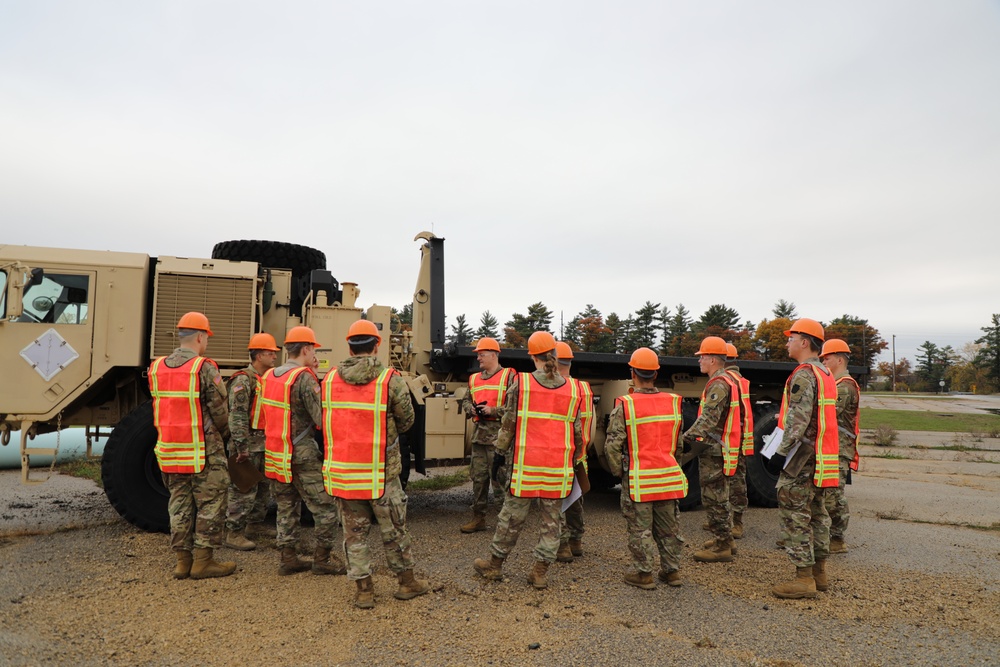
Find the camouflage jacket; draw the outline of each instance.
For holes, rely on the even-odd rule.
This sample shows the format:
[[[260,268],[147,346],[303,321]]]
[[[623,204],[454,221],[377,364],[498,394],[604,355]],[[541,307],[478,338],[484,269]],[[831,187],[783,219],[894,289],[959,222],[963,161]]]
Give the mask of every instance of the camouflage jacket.
[[[501,424],[500,414],[502,410],[500,405],[497,405],[498,413],[496,419],[480,420],[474,423],[474,428],[471,441],[476,444],[491,445],[495,445]],[[472,401],[471,393],[467,393],[462,402],[462,409],[468,419],[476,416],[475,408]],[[483,379],[487,379],[499,373],[504,369],[500,365],[493,373],[479,372]]]
[[[252,429],[250,425],[252,416],[250,410],[258,393],[260,376],[251,363],[244,371],[231,377],[228,386],[229,429],[231,434],[230,447],[233,453],[263,452],[265,442],[264,431]]]
[[[817,418],[817,393],[816,378],[811,368],[801,368],[793,372],[787,390],[788,402],[785,416],[783,437],[776,453],[785,456],[798,443],[803,443],[785,465],[783,470],[793,477],[798,475],[804,470],[812,471],[815,466],[815,442],[818,431]],[[820,367],[821,371],[826,371],[818,357],[813,357],[801,363]]]
[[[306,433],[298,442],[294,443],[291,463],[296,464],[321,460],[321,454],[318,443],[319,432],[317,429],[322,423],[320,384],[314,375],[308,372],[302,372],[295,380],[290,393],[290,404],[293,440]],[[302,365],[291,360],[274,369],[274,375],[280,378],[290,371]]]
[[[623,478],[629,470],[626,453],[627,441],[627,433],[623,406],[617,401],[609,417],[606,438],[605,453],[611,473],[616,477]],[[655,388],[636,388],[634,393],[641,394],[655,394],[660,392]]]
[[[398,375],[394,375],[389,382],[388,399],[388,411],[386,441],[386,478],[387,482],[399,476],[401,472],[401,459],[398,435],[409,430],[414,425],[415,415],[408,387],[403,379]],[[336,370],[337,374],[348,384],[357,385],[367,384],[375,380],[385,368],[377,357],[366,355],[352,356],[340,363]]]
[[[703,455],[722,457],[722,437],[730,407],[730,384],[724,379],[727,371],[723,368],[717,371],[710,377],[703,393],[702,399],[704,403],[701,414],[692,426],[683,435],[683,440],[691,443],[700,439],[708,443],[708,447],[704,450]]]
[[[199,376],[201,395],[202,416],[205,426],[206,454],[206,464],[226,465],[225,443],[230,437],[228,420],[227,391],[221,375],[215,365],[206,363],[201,366]],[[177,368],[198,356],[194,351],[183,347],[177,347],[163,362],[170,368]]]
[[[519,384],[519,375],[513,378],[510,385],[505,393],[496,447],[499,454],[505,455],[511,448],[516,431],[517,421],[517,408]],[[574,448],[573,461],[577,461],[585,455],[583,433],[581,420],[578,416],[574,423],[573,434],[573,442]],[[566,383],[567,379],[557,375],[555,379],[550,379],[542,370],[536,370],[532,374],[541,385],[548,388],[557,388]]]
[[[853,460],[856,454],[857,440],[855,433],[855,425],[859,411],[860,399],[855,382],[838,382],[837,414],[839,445],[839,456],[844,459]],[[846,371],[836,376],[837,380],[850,374]]]

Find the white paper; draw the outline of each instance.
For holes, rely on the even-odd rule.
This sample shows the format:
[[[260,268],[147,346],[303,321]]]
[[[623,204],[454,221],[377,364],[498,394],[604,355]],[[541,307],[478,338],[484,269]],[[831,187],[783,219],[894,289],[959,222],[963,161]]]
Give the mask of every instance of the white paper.
[[[786,455],[786,462],[782,469],[787,469],[788,465],[792,460],[799,447],[801,444],[801,440],[794,445]]]
[[[574,475],[574,480],[570,495],[562,500],[561,512],[565,513],[572,504],[583,495],[576,477]]]
[[[763,436],[764,447],[762,448],[761,453],[763,457],[770,459],[777,450],[783,438],[783,428],[777,427],[770,434]]]

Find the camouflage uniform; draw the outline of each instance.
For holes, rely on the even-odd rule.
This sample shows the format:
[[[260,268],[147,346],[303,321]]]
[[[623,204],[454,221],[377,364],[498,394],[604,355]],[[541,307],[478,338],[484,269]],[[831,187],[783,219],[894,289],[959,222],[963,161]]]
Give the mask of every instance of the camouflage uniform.
[[[484,515],[487,509],[491,482],[490,474],[493,464],[497,439],[500,428],[500,418],[480,419],[474,423],[470,464],[470,478],[473,484],[473,501],[470,509],[477,515]],[[475,407],[471,397],[471,393],[467,393],[462,402],[462,408],[467,418],[476,417]],[[479,372],[482,379],[488,379],[503,371],[503,367],[499,367],[493,373]],[[495,497],[500,497],[503,489],[497,481],[493,481],[493,489]]]
[[[367,539],[373,521],[378,524],[388,565],[393,573],[398,574],[415,566],[411,550],[411,538],[406,526],[407,497],[398,478],[402,469],[398,435],[409,430],[414,425],[415,415],[407,384],[396,374],[389,382],[386,439],[385,489],[382,497],[374,500],[349,500],[337,498],[344,524],[344,546],[347,562],[349,580],[356,581],[369,577],[372,572],[371,556]],[[337,374],[346,382],[353,385],[366,384],[375,380],[385,368],[375,356],[362,355],[348,358],[337,367]]]
[[[572,540],[580,540],[585,532],[584,521],[584,497],[581,495],[578,499],[571,504],[561,516],[561,530],[560,537],[561,541]]]
[[[777,494],[786,550],[797,568],[813,566],[816,560],[826,559],[829,554],[830,538],[830,517],[825,506],[826,489],[814,486],[813,479],[815,468],[815,442],[818,431],[817,420],[817,386],[813,369],[803,368],[793,373],[788,392],[788,402],[785,418],[783,439],[776,453],[785,457],[796,443],[801,443],[796,452],[786,463],[777,483]],[[817,366],[826,371],[816,356],[801,363]]]
[[[495,556],[504,560],[515,545],[522,529],[533,501],[537,500],[542,515],[539,541],[534,550],[535,560],[553,564],[560,543],[562,499],[517,497],[511,494],[509,488],[513,460],[505,461],[502,472],[506,492],[503,506],[498,516],[497,527],[491,543],[491,552]],[[507,389],[501,413],[501,424],[496,444],[497,454],[508,458],[512,451],[517,421],[518,381],[515,377]],[[554,388],[562,386],[567,380],[561,376],[551,379],[543,371],[537,370],[532,375],[543,387]],[[581,419],[577,418],[574,424],[574,461],[582,456],[583,438]]]
[[[609,417],[605,448],[607,459],[612,474],[621,479],[621,509],[627,523],[628,544],[636,570],[641,573],[651,573],[655,569],[657,550],[660,557],[660,570],[667,573],[679,570],[681,549],[683,541],[680,536],[679,513],[679,504],[676,499],[647,502],[636,502],[630,497],[628,482],[629,463],[626,425],[623,406],[616,404]],[[654,394],[659,392],[654,388],[636,388],[635,394]]]
[[[204,363],[199,371],[202,417],[205,428],[205,466],[200,473],[161,473],[164,483],[170,494],[168,505],[171,538],[170,543],[173,551],[191,551],[195,548],[213,548],[221,545],[227,487],[230,481],[225,453],[225,441],[229,436],[227,398],[227,392],[218,369],[212,364]],[[174,350],[164,362],[169,368],[177,368],[198,356],[193,350],[181,347]]]
[[[311,373],[303,372],[296,378],[290,393],[290,403],[293,440],[305,432],[301,440],[293,444],[291,462],[291,483],[284,483],[271,478],[271,492],[277,504],[277,531],[276,546],[280,549],[288,547],[295,548],[298,543],[301,512],[301,503],[304,502],[314,517],[314,534],[317,548],[332,548],[335,542],[335,533],[339,518],[337,506],[333,498],[326,493],[321,468],[321,454],[315,437],[317,426],[322,424],[320,384]],[[279,378],[300,365],[290,361],[274,369],[274,375]]]
[[[747,486],[746,477],[746,456],[743,452],[742,443],[741,443],[736,470],[733,476],[729,478],[730,492],[729,496],[731,509],[734,515],[742,515],[746,510],[748,506]],[[724,369],[728,372],[734,372],[740,377],[742,377],[738,365],[727,363]]]
[[[830,535],[831,539],[843,540],[850,518],[849,507],[845,492],[846,482],[850,473],[850,467],[856,452],[855,422],[859,408],[859,397],[857,389],[852,382],[838,383],[837,415],[839,443],[839,487],[826,489],[826,506],[831,520]],[[845,370],[837,379],[848,375]]]
[[[728,415],[730,399],[730,385],[722,378],[725,374],[725,369],[718,369],[709,379],[704,392],[704,403],[702,413],[688,431],[684,433],[683,440],[690,442],[701,439],[708,443],[708,447],[699,455],[699,467],[702,501],[705,506],[709,529],[718,540],[728,541],[732,539],[732,528],[730,498],[730,478],[724,474],[724,461],[722,453],[722,435]]]
[[[265,441],[264,432],[250,428],[250,409],[259,390],[259,374],[251,363],[243,373],[233,376],[230,381],[228,391],[229,404],[230,454],[247,454],[251,463],[263,474],[263,468]],[[248,523],[257,524],[264,521],[270,496],[268,480],[263,479],[254,488],[243,494],[231,483],[228,489],[228,512],[226,520],[226,529],[237,532],[242,531]]]

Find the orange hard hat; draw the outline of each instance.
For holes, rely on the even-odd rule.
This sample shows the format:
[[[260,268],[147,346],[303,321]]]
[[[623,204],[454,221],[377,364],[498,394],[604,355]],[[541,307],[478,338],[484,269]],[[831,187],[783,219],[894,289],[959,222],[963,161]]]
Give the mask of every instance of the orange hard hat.
[[[319,344],[315,337],[315,333],[310,327],[304,326],[295,326],[287,332],[284,342],[285,346],[291,343],[306,343],[319,346]]]
[[[734,359],[738,357],[738,351],[734,344],[730,343],[726,343],[727,353],[727,358]]]
[[[789,330],[784,331],[784,336],[789,337],[793,333],[800,333],[809,335],[815,337],[821,341],[825,340],[824,330],[821,324],[814,320],[805,318],[794,321]]]
[[[558,360],[570,360],[574,358],[573,351],[569,344],[560,341],[556,343],[556,355]]]
[[[279,349],[273,336],[267,333],[257,333],[252,336],[248,345],[248,350],[261,350],[278,351]]]
[[[500,347],[498,342],[494,338],[488,337],[484,337],[479,340],[474,350],[475,352],[488,351],[500,352]]]
[[[660,367],[658,356],[653,350],[647,347],[642,347],[635,350],[632,354],[628,363],[630,367],[640,370],[653,371],[658,370]]]
[[[201,312],[192,311],[182,315],[177,325],[177,329],[185,329],[205,331],[209,336],[214,335],[210,329],[208,318]]]
[[[727,356],[728,352],[727,348],[727,344],[722,338],[715,336],[709,336],[702,340],[699,349],[695,354],[698,355],[716,355]]]
[[[346,338],[349,342],[352,337],[374,337],[380,344],[381,340],[381,336],[375,323],[368,320],[357,320],[350,325]]]
[[[850,354],[851,351],[847,343],[841,339],[832,339],[825,342],[820,355],[821,357],[835,353],[841,353]]]
[[[528,340],[528,351],[530,355],[542,355],[555,349],[556,347],[556,342],[553,335],[546,331],[537,331],[532,333]]]

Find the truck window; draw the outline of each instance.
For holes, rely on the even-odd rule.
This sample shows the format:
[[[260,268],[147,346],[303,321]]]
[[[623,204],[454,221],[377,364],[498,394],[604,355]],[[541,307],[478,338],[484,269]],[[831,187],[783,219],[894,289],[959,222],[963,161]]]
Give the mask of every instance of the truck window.
[[[0,319],[6,318],[6,298],[7,276],[6,271],[0,271]]]
[[[26,287],[22,301],[23,313],[16,321],[23,322],[34,322],[60,324],[86,324],[88,312],[89,276],[62,274],[45,272],[41,284]]]

